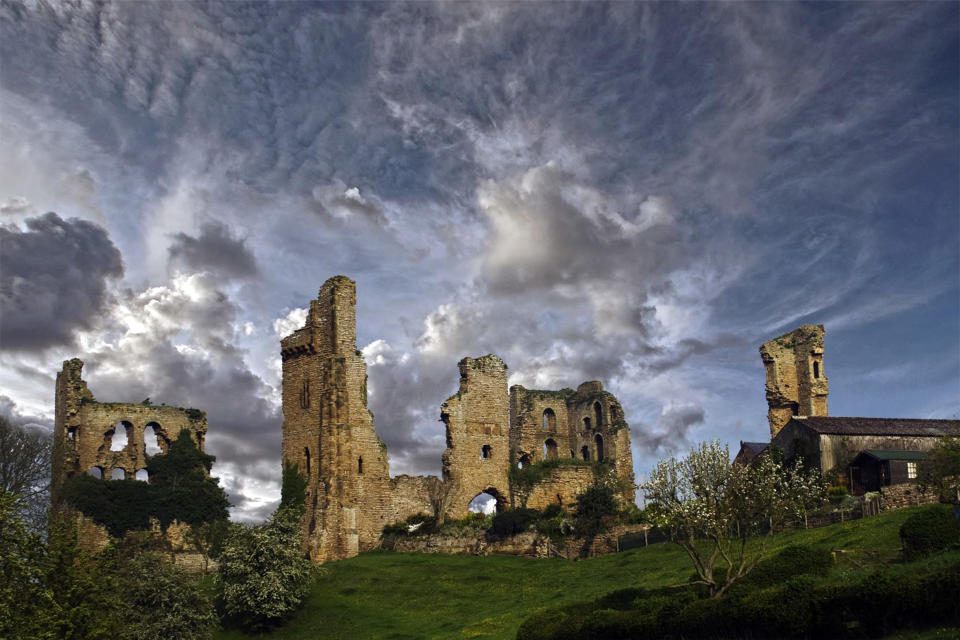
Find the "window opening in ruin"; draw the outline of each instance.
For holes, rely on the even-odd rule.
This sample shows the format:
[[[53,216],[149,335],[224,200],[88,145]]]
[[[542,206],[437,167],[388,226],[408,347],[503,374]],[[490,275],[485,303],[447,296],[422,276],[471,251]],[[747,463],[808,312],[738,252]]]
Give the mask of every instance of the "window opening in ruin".
[[[518,468],[522,469],[523,467],[532,463],[532,458],[530,454],[522,454],[518,460]]]
[[[595,415],[595,423],[598,430],[602,426],[603,422],[602,417],[602,407],[599,402],[595,402],[593,406]]]
[[[149,480],[149,475],[147,469],[140,469],[135,472],[135,480],[139,481],[148,482]]]
[[[813,363],[813,372],[814,378],[819,378],[820,376],[820,369],[819,362],[815,361]]]
[[[77,427],[69,427],[68,430],[67,434],[69,439],[71,440],[75,440],[76,439],[76,435]]]
[[[582,459],[588,461],[590,460],[590,454],[589,447],[587,446],[583,446],[581,450]]]
[[[557,459],[558,455],[557,443],[552,439],[547,439],[544,444],[544,459],[547,460]]]
[[[121,421],[114,426],[113,432],[111,438],[110,451],[121,451],[128,445],[128,428],[132,428],[132,426],[129,422]]]
[[[126,479],[125,469],[118,467],[116,467],[112,470],[111,477],[112,480],[122,480]]]
[[[311,458],[309,448],[305,446],[304,451],[305,459],[306,475],[309,477],[311,473]]]
[[[159,424],[152,422],[146,425],[143,436],[145,453],[148,455],[156,455],[162,452],[159,442]]]
[[[498,512],[502,509],[501,501],[498,497],[498,493],[492,489],[488,489],[473,498],[468,505],[468,512],[481,513],[488,515]]]
[[[595,436],[596,452],[596,457],[598,461],[603,461],[604,457],[603,440],[599,433]]]
[[[790,405],[791,411],[793,416],[798,416],[799,414],[799,407],[798,403],[790,403]]]
[[[585,417],[584,416],[583,421],[584,430],[590,430],[591,428],[591,420],[589,417]]]
[[[96,467],[91,467],[88,471],[89,475],[98,479],[103,479],[103,471],[101,467],[94,466]]]
[[[362,457],[358,457],[358,472],[359,474],[363,474],[363,461]]]
[[[481,453],[481,459],[488,459],[492,458],[492,449],[491,445],[487,444],[488,445],[483,445]]]
[[[543,411],[543,429],[546,431],[556,431],[556,417],[555,413],[552,409],[548,408]]]

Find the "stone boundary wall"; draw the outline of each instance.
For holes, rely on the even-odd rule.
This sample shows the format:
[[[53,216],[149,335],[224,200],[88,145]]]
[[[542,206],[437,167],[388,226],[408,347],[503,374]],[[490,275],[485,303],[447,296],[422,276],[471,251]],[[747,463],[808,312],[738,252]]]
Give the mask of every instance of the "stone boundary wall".
[[[527,508],[542,510],[552,504],[559,504],[568,512],[573,510],[577,495],[582,493],[594,483],[595,479],[592,467],[588,466],[562,466],[553,470],[549,477],[536,485],[532,489],[526,503]]]
[[[512,555],[537,558],[560,558],[571,560],[612,554],[619,551],[618,541],[624,535],[643,531],[644,525],[620,525],[598,535],[591,540],[580,538],[570,538],[562,548],[547,537],[535,532],[526,532],[500,540],[487,540],[485,536],[470,536],[460,537],[437,534],[404,538],[384,539],[383,548],[399,552],[436,553],[452,555]]]
[[[913,506],[936,503],[939,501],[937,493],[933,491],[922,492],[916,484],[905,483],[881,488],[880,509],[881,512]]]

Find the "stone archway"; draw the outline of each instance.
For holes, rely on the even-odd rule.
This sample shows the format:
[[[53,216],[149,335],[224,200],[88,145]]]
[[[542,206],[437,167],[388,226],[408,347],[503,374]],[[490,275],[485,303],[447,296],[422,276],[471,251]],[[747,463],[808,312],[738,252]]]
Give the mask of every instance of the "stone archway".
[[[500,491],[492,487],[488,487],[472,498],[467,507],[468,512],[484,513],[488,515],[501,512],[506,508],[506,502],[504,496]]]

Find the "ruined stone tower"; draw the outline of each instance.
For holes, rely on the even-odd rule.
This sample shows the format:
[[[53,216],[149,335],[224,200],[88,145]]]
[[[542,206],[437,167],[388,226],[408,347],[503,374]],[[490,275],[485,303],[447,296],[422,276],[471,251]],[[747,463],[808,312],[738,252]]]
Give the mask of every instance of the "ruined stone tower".
[[[304,521],[310,556],[317,561],[349,557],[373,546],[386,522],[390,480],[385,446],[375,433],[372,416],[366,405],[366,365],[355,343],[355,282],[344,276],[335,276],[324,283],[316,300],[311,301],[305,326],[281,340],[283,380],[282,389],[282,408],[284,416],[282,454],[285,462],[297,463],[307,479],[307,511]]]
[[[775,437],[793,416],[827,416],[828,382],[823,370],[823,345],[824,325],[806,325],[765,343],[759,349],[766,371],[766,396],[771,437]]]
[[[509,408],[506,364],[496,355],[487,355],[480,358],[464,358],[459,362],[460,384],[457,393],[446,400],[441,409],[441,419],[446,427],[447,448],[443,456],[443,481],[454,485],[450,501],[451,517],[460,517],[469,501],[483,491],[497,499],[498,508],[503,508],[509,499],[508,473],[510,468],[509,433]]]

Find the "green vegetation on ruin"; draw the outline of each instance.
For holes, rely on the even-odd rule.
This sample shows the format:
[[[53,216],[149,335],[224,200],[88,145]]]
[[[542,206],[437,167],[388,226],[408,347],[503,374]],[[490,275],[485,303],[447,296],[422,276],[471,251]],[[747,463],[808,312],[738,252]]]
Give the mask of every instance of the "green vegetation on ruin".
[[[676,544],[660,543],[608,556],[574,562],[505,556],[469,557],[379,551],[324,565],[326,573],[316,581],[304,606],[286,625],[263,637],[295,640],[319,637],[330,638],[515,638],[520,624],[531,615],[575,602],[589,601],[619,589],[666,587],[686,582],[692,571],[689,558]],[[808,545],[819,549],[842,550],[834,567],[817,579],[846,585],[862,579],[881,566],[895,575],[951,565],[960,561],[960,550],[955,549],[908,564],[901,562],[899,527],[918,507],[822,528],[782,532],[773,537],[770,557],[794,545]],[[905,640],[928,640],[957,637],[957,629],[901,630],[895,637]],[[218,640],[250,638],[240,632],[218,632]]]

